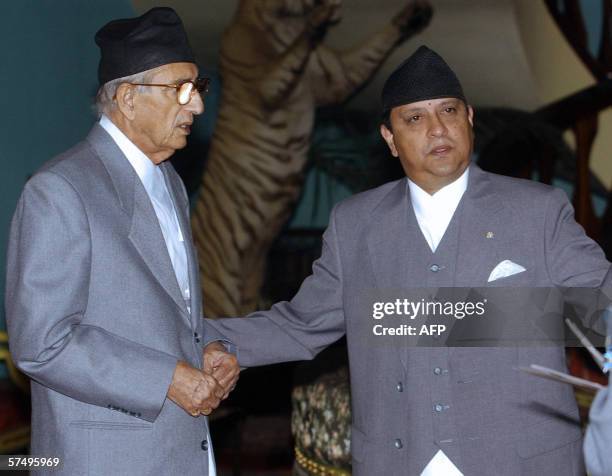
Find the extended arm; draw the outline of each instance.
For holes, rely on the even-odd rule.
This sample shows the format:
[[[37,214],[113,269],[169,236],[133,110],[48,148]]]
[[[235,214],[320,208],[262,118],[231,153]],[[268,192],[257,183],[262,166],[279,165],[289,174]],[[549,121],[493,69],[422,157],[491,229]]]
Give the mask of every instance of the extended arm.
[[[565,289],[566,298],[580,310],[580,314],[585,316],[585,324],[604,336],[606,332],[603,321],[596,319],[599,314],[595,311],[604,309],[612,297],[612,275],[610,265],[598,244],[586,236],[583,228],[575,221],[573,208],[564,192],[560,190],[554,190],[549,197],[545,221],[545,230],[544,253],[547,271],[550,279],[555,285]],[[599,297],[594,293],[579,288],[600,289]]]
[[[335,212],[331,213],[330,224],[323,237],[322,256],[313,264],[313,273],[303,283],[297,294],[290,302],[282,302],[275,305],[268,311],[256,312],[245,318],[231,318],[208,321],[238,346],[238,358],[240,365],[246,367],[264,365],[280,362],[312,359],[317,353],[344,335],[345,331],[344,314],[342,300],[342,275],[335,222]]]

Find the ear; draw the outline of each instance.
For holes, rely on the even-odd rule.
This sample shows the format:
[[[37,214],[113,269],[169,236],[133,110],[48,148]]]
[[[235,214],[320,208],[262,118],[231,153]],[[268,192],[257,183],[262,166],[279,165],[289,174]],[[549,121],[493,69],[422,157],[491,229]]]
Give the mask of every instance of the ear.
[[[474,112],[472,107],[468,105],[467,108],[468,120],[470,124],[472,127],[474,126],[473,119]]]
[[[386,125],[382,124],[381,123],[380,130],[381,135],[387,144],[393,157],[398,157],[398,153],[394,143],[394,136],[392,131],[388,129]]]
[[[136,87],[128,83],[123,83],[118,86],[116,91],[115,98],[119,110],[126,118],[130,120],[134,119],[135,115],[135,108],[134,104],[136,89]]]

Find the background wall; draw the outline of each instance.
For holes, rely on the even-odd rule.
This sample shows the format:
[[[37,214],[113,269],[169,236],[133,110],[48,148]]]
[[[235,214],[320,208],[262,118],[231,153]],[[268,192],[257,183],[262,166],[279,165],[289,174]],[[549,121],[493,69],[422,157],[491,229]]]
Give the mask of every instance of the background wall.
[[[93,40],[94,34],[101,25],[113,18],[129,16],[134,13],[130,0],[106,0],[102,2],[94,0],[21,0],[5,4],[0,19],[0,45],[2,61],[0,79],[0,176],[0,251],[0,328],[5,329],[4,309],[5,255],[8,228],[17,199],[26,180],[43,162],[74,144],[84,137],[95,119],[92,107],[97,84],[98,49]],[[1,377],[5,369],[0,369]]]
[[[515,0],[516,17],[522,39],[535,82],[538,104],[546,104],[585,88],[595,83],[594,78],[568,44],[552,19],[543,1],[523,0]],[[591,169],[608,189],[612,184],[612,162],[610,152],[612,148],[612,109],[609,108],[599,115],[599,130],[594,143],[591,155]],[[602,13],[599,7],[600,2],[592,0],[581,0],[585,20],[589,26],[589,45],[593,52],[597,50],[601,31]],[[571,145],[573,142],[573,134],[567,133],[566,139]]]

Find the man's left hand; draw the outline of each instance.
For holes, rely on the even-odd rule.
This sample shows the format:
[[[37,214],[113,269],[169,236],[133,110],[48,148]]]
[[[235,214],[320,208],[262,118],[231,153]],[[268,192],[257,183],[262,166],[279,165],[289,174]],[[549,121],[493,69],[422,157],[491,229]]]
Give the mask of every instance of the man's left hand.
[[[216,341],[209,344],[204,348],[203,355],[203,372],[213,376],[218,382],[225,392],[222,399],[225,399],[234,388],[239,377],[240,369],[237,359],[235,355],[227,351],[221,342]]]

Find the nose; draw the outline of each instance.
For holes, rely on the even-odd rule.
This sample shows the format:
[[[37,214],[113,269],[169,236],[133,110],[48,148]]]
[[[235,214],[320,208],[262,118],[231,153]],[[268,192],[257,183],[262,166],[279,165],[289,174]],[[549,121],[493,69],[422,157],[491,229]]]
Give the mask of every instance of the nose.
[[[447,130],[446,126],[437,114],[432,114],[429,130],[430,135],[434,137],[441,137],[447,134]]]
[[[203,114],[205,108],[204,106],[204,102],[203,98],[200,93],[196,90],[193,94],[189,102],[184,107],[190,112],[195,115]]]

